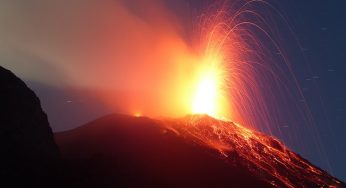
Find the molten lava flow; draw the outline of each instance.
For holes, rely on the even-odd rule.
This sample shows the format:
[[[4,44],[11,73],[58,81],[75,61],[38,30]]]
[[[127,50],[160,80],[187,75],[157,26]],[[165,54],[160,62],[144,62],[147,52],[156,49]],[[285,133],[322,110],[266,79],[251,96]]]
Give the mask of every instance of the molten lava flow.
[[[197,144],[211,148],[222,154],[221,157],[231,165],[240,165],[247,169],[255,175],[264,179],[274,187],[341,187],[342,185],[340,181],[312,164],[287,148],[277,139],[247,128],[233,122],[218,120],[205,115],[191,115],[181,119],[168,120],[164,120],[164,123],[168,128],[184,138],[189,142],[193,142]]]

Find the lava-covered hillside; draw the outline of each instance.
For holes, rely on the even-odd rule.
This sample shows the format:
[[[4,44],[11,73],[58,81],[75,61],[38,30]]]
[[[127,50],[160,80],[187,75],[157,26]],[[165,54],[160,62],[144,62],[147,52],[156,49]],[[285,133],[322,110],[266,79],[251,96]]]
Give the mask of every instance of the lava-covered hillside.
[[[218,120],[204,115],[196,115],[192,116],[188,116],[182,119],[168,121],[167,125],[187,139],[192,140],[201,145],[206,145],[218,151],[222,154],[224,159],[231,165],[238,165],[242,166],[254,174],[261,179],[265,179],[269,183],[275,187],[311,187],[346,186],[339,181],[321,169],[313,165],[308,161],[287,148],[277,139],[249,129],[232,122]]]

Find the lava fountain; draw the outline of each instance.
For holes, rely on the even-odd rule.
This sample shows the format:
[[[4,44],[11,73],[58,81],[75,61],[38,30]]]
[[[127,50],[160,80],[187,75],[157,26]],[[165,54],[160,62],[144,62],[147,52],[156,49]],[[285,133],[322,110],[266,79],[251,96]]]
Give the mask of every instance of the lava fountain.
[[[209,60],[207,57],[207,62],[205,67],[201,71],[199,75],[195,95],[193,96],[192,111],[193,114],[206,114],[215,118],[222,118],[226,113],[225,104],[227,104],[226,99],[224,95],[224,76],[220,60],[217,59],[217,58]]]
[[[236,0],[231,3],[218,4],[206,10],[201,10],[202,14],[192,23],[196,23],[191,36],[188,41],[172,28],[170,19],[166,20],[161,12],[152,15],[152,9],[146,14],[148,18],[138,23],[137,17],[131,14],[130,18],[136,18],[131,24],[124,24],[124,34],[130,29],[137,36],[136,40],[128,38],[131,44],[121,45],[118,49],[124,57],[116,60],[120,61],[133,62],[131,67],[117,67],[112,69],[105,65],[105,70],[117,70],[115,73],[111,72],[110,77],[115,78],[118,88],[133,89],[131,95],[125,93],[116,98],[113,93],[101,95],[105,102],[121,106],[132,106],[126,112],[131,113],[137,117],[143,116],[158,117],[179,117],[189,114],[194,114],[183,121],[175,121],[167,123],[168,127],[181,135],[186,136],[189,140],[216,150],[229,160],[234,151],[253,164],[264,173],[274,177],[269,177],[268,181],[275,179],[277,186],[285,185],[290,186],[294,185],[294,179],[287,179],[282,171],[273,171],[278,164],[285,164],[284,168],[292,172],[297,169],[288,166],[306,166],[304,161],[294,155],[282,144],[276,139],[264,136],[254,130],[284,138],[285,144],[309,153],[310,147],[317,147],[323,161],[327,161],[322,149],[321,143],[315,130],[312,118],[306,103],[296,102],[305,100],[289,61],[289,56],[284,49],[280,41],[282,37],[275,27],[278,19],[290,28],[285,18],[270,4],[263,0]],[[307,174],[312,174],[319,182],[321,170],[315,168],[307,169]],[[280,122],[287,119],[291,129],[282,130]],[[311,144],[300,142],[308,133],[311,138]],[[155,15],[159,21],[150,19]],[[203,114],[213,117],[212,119],[206,118]],[[108,83],[115,85],[113,81],[104,81]],[[130,27],[139,25],[145,28]],[[302,132],[305,128],[312,131]],[[270,13],[274,13],[275,21]],[[299,168],[304,174],[306,170]]]
[[[303,174],[308,174],[320,185],[326,185],[321,175],[326,173],[320,169],[308,165],[305,160],[287,149],[279,140],[264,135],[253,130],[253,128],[271,134],[283,134],[276,125],[280,117],[285,116],[285,112],[279,110],[285,103],[288,110],[296,111],[305,120],[304,124],[310,125],[314,122],[306,105],[292,107],[288,104],[297,99],[305,99],[301,91],[285,52],[276,38],[272,28],[261,13],[252,7],[256,4],[274,10],[282,20],[286,21],[282,15],[271,5],[265,1],[259,0],[254,0],[239,4],[235,3],[231,8],[224,6],[220,9],[210,14],[202,15],[199,22],[200,36],[198,46],[198,69],[191,97],[191,113],[200,115],[188,116],[189,121],[168,122],[167,125],[178,133],[190,138],[196,142],[214,149],[218,151],[230,161],[234,152],[257,167],[257,171],[261,171],[274,186],[294,187],[300,185],[292,178],[286,175],[289,172],[293,174],[298,170]],[[311,125],[312,132],[312,138],[324,158],[321,143]],[[200,114],[211,116],[217,120],[209,119]],[[334,179],[329,185],[340,183]],[[306,170],[300,166],[307,166]],[[240,123],[233,123],[228,120]]]

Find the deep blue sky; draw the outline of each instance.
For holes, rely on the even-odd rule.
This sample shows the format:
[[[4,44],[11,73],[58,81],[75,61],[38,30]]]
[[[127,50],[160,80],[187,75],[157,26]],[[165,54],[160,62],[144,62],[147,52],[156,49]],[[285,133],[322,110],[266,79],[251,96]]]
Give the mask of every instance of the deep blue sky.
[[[271,2],[279,11],[283,13],[289,22],[298,41],[296,41],[291,38],[282,38],[282,48],[289,50],[301,46],[295,50],[296,56],[289,57],[295,74],[303,91],[315,121],[314,127],[319,137],[319,141],[322,143],[320,147],[311,146],[304,149],[290,145],[291,148],[318,166],[326,169],[339,178],[346,181],[346,108],[346,10],[346,0],[333,0],[329,1],[325,0],[272,0]],[[101,103],[84,92],[73,90],[66,88],[64,89],[41,84],[31,81],[27,81],[28,85],[34,89],[40,98],[43,106],[48,115],[50,123],[55,131],[73,128],[101,116],[111,112]],[[287,129],[287,134],[292,134],[301,131],[301,136],[295,142],[305,143],[305,147],[311,143],[312,138],[308,136],[304,136],[306,129],[299,130],[296,125],[294,130]],[[209,4],[209,0],[201,1],[191,1],[190,8],[202,9]],[[170,1],[170,5],[174,12],[178,12],[180,14],[178,9],[185,4],[180,1]],[[287,32],[287,28],[279,28],[286,26],[278,24],[276,29],[280,32]],[[325,156],[319,156],[321,152],[316,149],[322,149]],[[45,61],[42,57],[37,57],[36,61]],[[286,141],[284,137],[279,138]]]
[[[300,82],[316,123],[325,150],[332,167],[332,173],[342,179],[346,181],[346,139],[345,135],[346,131],[346,52],[346,1],[341,0],[323,1],[304,1],[296,0],[294,1],[280,2],[281,7],[293,24],[295,32],[303,48],[302,52],[304,53],[308,66],[301,62],[293,62],[295,68],[295,72]]]

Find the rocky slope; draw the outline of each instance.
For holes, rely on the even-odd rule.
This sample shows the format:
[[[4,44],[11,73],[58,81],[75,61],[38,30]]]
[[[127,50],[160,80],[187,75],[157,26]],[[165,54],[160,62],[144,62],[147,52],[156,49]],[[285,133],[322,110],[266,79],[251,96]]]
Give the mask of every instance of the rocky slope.
[[[84,177],[88,177],[82,187],[110,187],[115,186],[136,187],[140,186],[149,187],[269,187],[344,187],[344,184],[324,171],[318,168],[288,149],[277,140],[271,137],[256,132],[230,122],[220,121],[204,115],[194,115],[179,119],[155,120],[143,117],[135,117],[115,114],[101,118],[74,130],[56,134],[55,137],[64,157],[79,169],[84,169]]]
[[[164,122],[166,126],[178,133],[186,139],[191,140],[200,145],[204,145],[214,149],[223,155],[223,159],[227,161],[231,164],[241,166],[249,171],[260,179],[265,181],[274,187],[345,187],[345,184],[330,175],[325,171],[315,166],[308,161],[289,149],[276,138],[263,134],[247,128],[241,125],[231,122],[218,120],[207,116],[199,115],[193,115],[181,119],[169,120]]]

